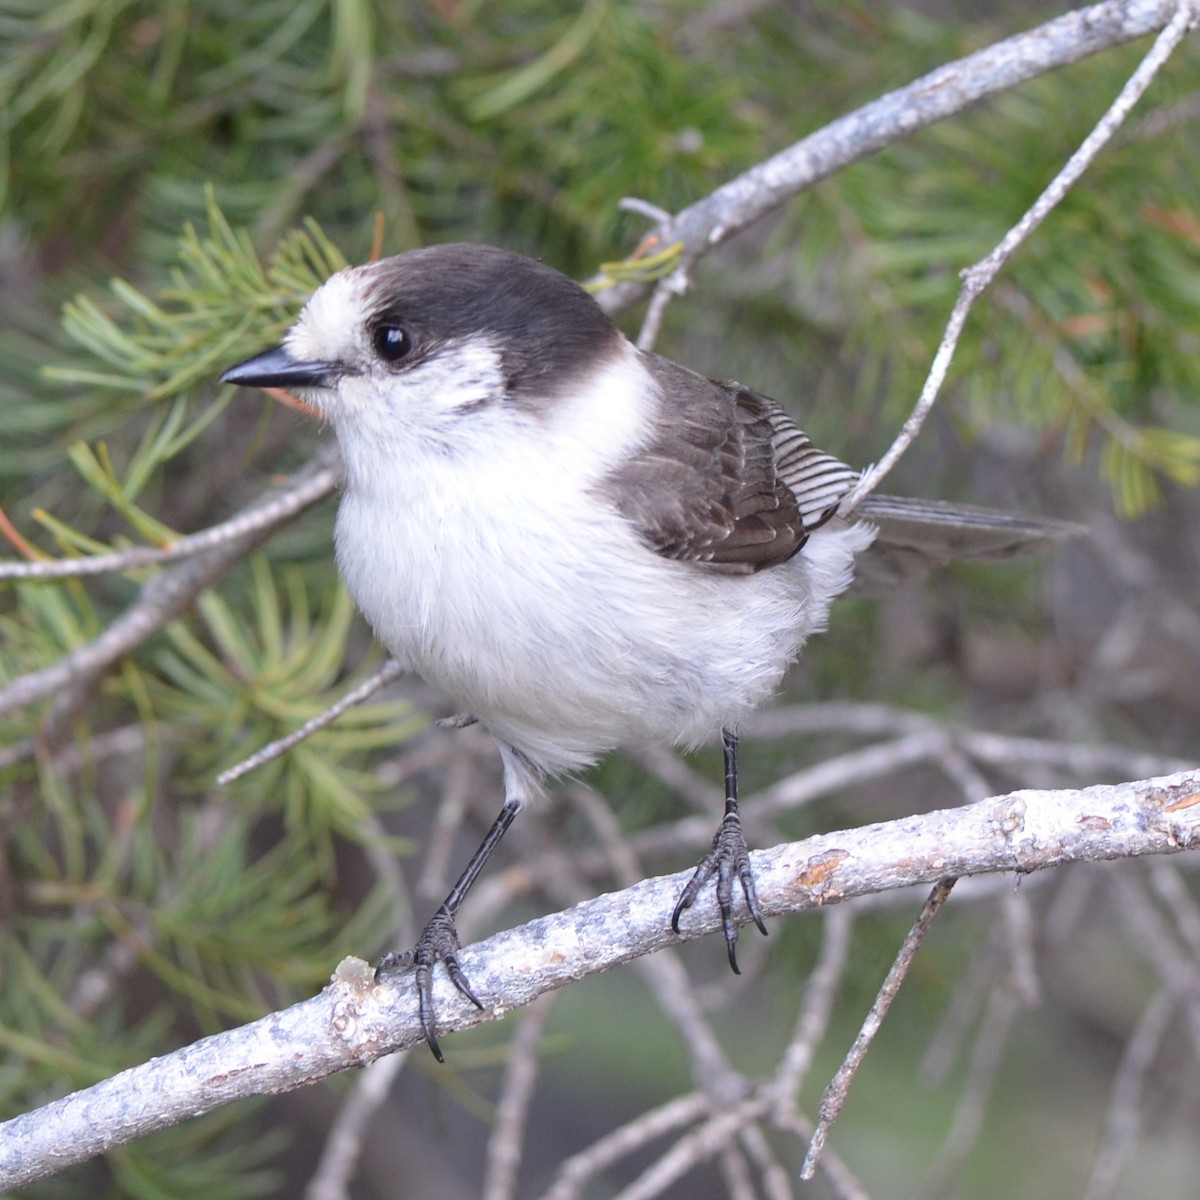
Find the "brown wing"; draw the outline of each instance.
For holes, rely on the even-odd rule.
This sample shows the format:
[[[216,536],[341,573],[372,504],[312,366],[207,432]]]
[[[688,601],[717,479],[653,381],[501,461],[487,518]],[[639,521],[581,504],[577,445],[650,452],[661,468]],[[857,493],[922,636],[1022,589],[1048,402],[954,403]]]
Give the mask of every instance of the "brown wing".
[[[713,382],[657,356],[646,356],[664,395],[660,427],[651,442],[606,481],[605,491],[651,549],[665,557],[686,560],[731,573],[750,573],[782,562],[794,555],[858,476],[851,468],[817,449],[776,403],[734,382]]]

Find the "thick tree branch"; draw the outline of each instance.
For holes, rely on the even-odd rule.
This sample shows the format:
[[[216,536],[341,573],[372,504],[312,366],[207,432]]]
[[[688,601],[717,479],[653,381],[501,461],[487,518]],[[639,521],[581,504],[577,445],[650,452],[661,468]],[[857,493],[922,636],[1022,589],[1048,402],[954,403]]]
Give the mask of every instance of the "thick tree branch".
[[[1173,853],[1200,846],[1200,770],[1144,781],[1069,791],[1019,791],[968,805],[811,838],[752,855],[763,912],[774,917],[860,896],[971,874],[1011,871],[1026,873],[1062,864]],[[0,1189],[17,1188],[152,1132],[241,1098],[290,1090],[421,1042],[415,995],[407,975],[377,983],[367,963],[347,958],[323,993],[295,1006],[136,1067],[0,1126]],[[442,1033],[495,1019],[553,989],[675,943],[668,917],[689,872],[649,880],[494,936],[462,951],[462,964],[486,1008],[480,1013],[437,973],[435,999]],[[720,928],[715,902],[709,897],[684,918],[684,938],[697,938]]]
[[[778,208],[781,204],[839,170],[931,124],[958,113],[978,101],[1046,73],[1160,29],[1170,21],[1180,6],[1173,0],[1110,0],[1066,15],[942,67],[821,128],[725,184],[657,227],[651,236],[655,245],[681,244],[680,286],[692,265],[713,248]],[[623,311],[646,296],[647,283],[619,282],[598,293],[598,298],[609,312]]]

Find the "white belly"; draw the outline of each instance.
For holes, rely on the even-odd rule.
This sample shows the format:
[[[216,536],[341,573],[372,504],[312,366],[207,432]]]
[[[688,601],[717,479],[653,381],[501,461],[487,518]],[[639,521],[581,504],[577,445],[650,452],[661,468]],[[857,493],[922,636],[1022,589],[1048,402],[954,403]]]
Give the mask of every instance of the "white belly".
[[[469,468],[461,460],[429,458],[415,471],[371,493],[350,484],[336,523],[338,562],[352,594],[381,641],[401,663],[444,691],[494,732],[550,772],[582,766],[618,744],[706,741],[767,698],[808,634],[821,623],[830,599],[847,584],[853,554],[871,539],[863,528],[824,530],[789,564],[748,576],[716,575],[696,566],[662,559],[640,543],[631,527],[563,472],[555,478],[544,456],[533,454],[504,470],[480,461]]]

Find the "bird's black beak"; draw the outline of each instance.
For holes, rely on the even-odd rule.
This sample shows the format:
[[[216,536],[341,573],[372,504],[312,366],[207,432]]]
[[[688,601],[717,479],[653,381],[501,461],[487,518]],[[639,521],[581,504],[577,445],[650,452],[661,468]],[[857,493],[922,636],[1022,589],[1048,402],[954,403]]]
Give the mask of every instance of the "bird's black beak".
[[[283,347],[276,347],[244,361],[226,370],[220,377],[220,382],[262,388],[329,387],[341,372],[334,363],[298,361]]]

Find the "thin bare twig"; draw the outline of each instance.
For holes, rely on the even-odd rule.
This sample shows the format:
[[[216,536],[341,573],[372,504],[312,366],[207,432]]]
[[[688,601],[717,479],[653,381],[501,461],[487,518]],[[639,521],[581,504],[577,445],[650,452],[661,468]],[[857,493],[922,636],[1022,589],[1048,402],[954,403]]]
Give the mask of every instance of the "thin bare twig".
[[[833,1151],[826,1148],[818,1164],[818,1170],[833,1189],[836,1200],[870,1200],[868,1193],[841,1158]],[[777,1116],[776,1123],[780,1128],[788,1130],[801,1141],[806,1143],[810,1141],[814,1130],[813,1124],[800,1113]]]
[[[769,1103],[766,1097],[760,1094],[733,1105],[724,1107],[681,1137],[631,1184],[618,1193],[613,1200],[653,1200],[689,1171],[714,1157],[748,1125],[767,1111]]]
[[[292,516],[303,511],[332,490],[335,482],[328,477],[317,477],[306,486],[283,492],[273,502],[254,506],[226,521],[194,534],[185,535],[164,546],[132,546],[120,551],[77,558],[42,560],[34,562],[0,561],[0,580],[22,580],[45,581],[127,571],[153,565],[164,565],[233,542],[239,542],[261,530],[271,532]]]
[[[744,1091],[745,1081],[733,1069],[721,1048],[719,1040],[697,1001],[694,987],[678,955],[667,953],[644,959],[639,964],[664,1015],[673,1022],[689,1052],[693,1077],[699,1087],[717,1102],[726,1101]],[[606,803],[597,793],[579,786],[571,788],[572,798],[588,819],[613,867],[617,878],[629,887],[645,874]]]
[[[251,530],[166,568],[143,585],[135,602],[100,635],[49,666],[16,679],[0,693],[0,716],[53,696],[54,706],[41,731],[41,741],[52,750],[100,679],[118,661],[187,609],[204,589],[212,585],[265,540],[271,532],[332,492],[340,477],[340,456],[334,442],[326,443],[308,465],[243,511],[246,518],[266,510],[272,514],[270,521],[253,521]]]
[[[1040,196],[986,257],[962,272],[962,287],[916,405],[895,440],[877,464],[868,469],[840,506],[842,514],[849,514],[877,487],[917,436],[940,393],[969,312],[1006,263],[1053,210],[1122,125],[1145,90],[1191,28],[1196,18],[1191,0],[1181,1],[1151,48],[1103,116]]]
[[[1007,954],[1007,931],[1001,923],[994,923],[987,941],[980,945],[964,973],[956,981],[947,1009],[929,1042],[918,1071],[918,1077],[926,1084],[943,1082],[962,1049],[971,1028],[992,990]]]
[[[749,1124],[742,1130],[738,1146],[729,1145],[722,1153],[721,1161],[732,1156],[736,1151],[737,1161],[742,1162],[749,1160],[758,1170],[762,1184],[762,1191],[767,1200],[794,1200],[794,1192],[791,1182],[791,1172],[783,1165],[766,1136],[761,1123]]]
[[[826,1089],[820,1105],[818,1122],[801,1168],[801,1179],[812,1179],[829,1133],[843,1107],[854,1078],[896,995],[928,930],[955,883],[954,877],[940,880],[933,888],[918,918],[906,938],[845,1060]]]
[[[956,114],[984,98],[1107,49],[1160,30],[1179,12],[1175,0],[1107,0],[1048,22],[941,67],[827,125],[733,179],[661,225],[651,235],[659,245],[682,245],[682,262],[690,268],[703,255],[802,192],[841,169],[936,122]],[[646,284],[627,280],[601,290],[596,298],[609,312],[622,311],[645,297]]]
[[[1114,894],[1119,898],[1118,913],[1132,935],[1131,940],[1137,952],[1158,976],[1164,987],[1177,998],[1195,1054],[1200,1055],[1200,964],[1179,949],[1174,933],[1150,898],[1140,872],[1135,867],[1114,872]]]
[[[345,712],[363,702],[382,688],[404,674],[403,668],[393,659],[388,659],[375,673],[322,712],[285,737],[269,743],[257,752],[219,774],[216,781],[219,786],[225,786],[246,774],[282,756],[296,745],[332,723]]]
[[[998,988],[990,994],[980,1029],[971,1052],[963,1094],[955,1110],[954,1119],[944,1141],[923,1194],[935,1199],[948,1193],[969,1153],[976,1143],[982,1128],[988,1104],[1021,1001],[1016,989],[1009,985]]]
[[[304,1200],[346,1200],[361,1157],[364,1143],[371,1132],[373,1117],[385,1102],[395,1080],[406,1064],[408,1052],[401,1052],[373,1062],[359,1076],[352,1091],[345,1097],[325,1139],[321,1157],[305,1189]]]
[[[1058,880],[1049,909],[1042,917],[1042,940],[1048,951],[1053,954],[1061,954],[1074,936],[1095,898],[1101,881],[1097,874],[1086,872],[1070,873]]]
[[[488,1141],[486,1170],[481,1194],[484,1200],[509,1200],[516,1195],[516,1184],[526,1123],[537,1077],[538,1049],[556,998],[562,993],[554,992],[540,997],[526,1012],[509,1047],[508,1059],[492,1130]]]
[[[445,764],[433,825],[423,845],[422,865],[415,893],[423,899],[436,903],[446,894],[453,880],[451,873],[451,859],[457,837],[468,814],[468,804],[472,791],[479,791],[480,768],[478,757],[473,751],[474,746],[464,746]],[[486,752],[490,761],[495,755],[491,737],[480,739],[487,742]],[[464,738],[454,739],[461,743]]]
[[[1033,764],[1050,766],[1079,778],[1094,779],[1105,774],[1136,778],[1188,770],[1196,764],[1192,761],[1161,754],[1151,754],[1111,744],[1090,745],[1086,743],[1011,736],[980,730],[957,730],[953,732],[965,751],[981,762],[1027,768]]]
[[[607,1134],[585,1150],[565,1160],[560,1167],[556,1179],[539,1200],[575,1200],[590,1180],[623,1159],[629,1157],[657,1138],[690,1124],[708,1112],[710,1104],[709,1098],[701,1093],[695,1092],[674,1099],[641,1115]]]
[[[928,761],[937,755],[945,744],[948,735],[932,727],[927,731],[833,757],[798,772],[746,797],[741,806],[743,824],[756,831],[760,824],[783,813],[791,812],[837,790],[891,775],[907,766]],[[711,814],[690,817],[658,826],[632,836],[629,841],[636,853],[648,857],[682,849],[704,846],[712,839],[712,821]],[[580,863],[588,870],[595,869],[591,856],[583,855]]]
[[[668,211],[657,205],[640,197],[629,196],[620,198],[617,203],[618,210],[642,216],[661,225],[670,221],[672,217]]]
[[[649,304],[636,343],[639,350],[650,351],[657,340],[667,308],[672,299],[684,292],[687,286],[686,275],[678,269],[656,285]]]
[[[1135,1031],[1126,1046],[1114,1083],[1103,1136],[1093,1166],[1084,1200],[1107,1200],[1116,1193],[1117,1185],[1134,1148],[1142,1125],[1141,1115],[1142,1101],[1148,1076],[1167,1031],[1176,1007],[1176,1000],[1167,988],[1162,988],[1144,1009]]]
[[[834,1001],[848,960],[853,924],[852,909],[836,905],[825,913],[823,939],[817,961],[807,981],[803,1005],[786,1048],[771,1084],[779,1109],[790,1111],[807,1075],[817,1048],[823,1038],[832,1014]]]
[[[770,740],[833,733],[860,736],[898,736],[935,731],[945,735],[972,758],[986,764],[1025,766],[1037,762],[1091,781],[1102,774],[1133,778],[1188,770],[1196,761],[1109,745],[1006,734],[959,725],[913,711],[875,703],[829,702],[806,705],[790,705],[765,709],[750,715],[741,725],[742,738]],[[677,786],[661,766],[655,765],[656,774],[671,786]],[[649,766],[653,760],[649,757],[638,759]],[[681,786],[688,777],[681,776]]]
[[[723,789],[714,782],[715,776],[712,772],[701,772],[681,758],[676,751],[661,745],[632,748],[626,752],[640,767],[668,788],[696,812],[710,816],[715,812],[719,812],[724,799]]]
[[[1173,920],[1177,931],[1187,947],[1193,961],[1200,965],[1200,910],[1192,893],[1181,877],[1179,871],[1166,863],[1152,863],[1148,872],[1150,882],[1154,891],[1164,903],[1167,912]]]
[[[1040,1002],[1042,992],[1036,962],[1034,917],[1033,906],[1023,890],[1015,890],[1003,900],[1002,916],[1010,962],[1009,984],[1023,1005],[1032,1008]]]
[[[145,750],[148,740],[146,728],[140,724],[129,724],[91,735],[83,744],[67,743],[51,756],[49,762],[54,769],[65,774],[78,771],[85,767],[91,767],[111,757],[121,757]],[[0,770],[25,760],[32,750],[28,744],[18,742],[0,749]],[[154,735],[162,741],[179,736],[170,730],[159,727]]]
[[[757,1200],[747,1158],[739,1146],[728,1143],[717,1157],[726,1194],[730,1200]],[[790,1195],[784,1200],[791,1200]]]

